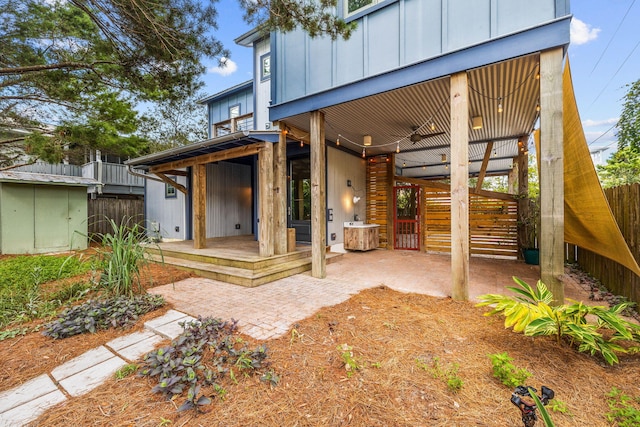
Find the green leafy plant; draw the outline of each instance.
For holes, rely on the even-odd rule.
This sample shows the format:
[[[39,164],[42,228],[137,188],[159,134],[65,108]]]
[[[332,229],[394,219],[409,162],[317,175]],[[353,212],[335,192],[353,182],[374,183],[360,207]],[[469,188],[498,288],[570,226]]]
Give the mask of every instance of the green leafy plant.
[[[123,379],[129,376],[134,373],[138,370],[138,365],[133,363],[132,364],[128,364],[117,370],[115,374],[115,378],[119,380]]]
[[[633,398],[623,392],[614,386],[611,391],[607,394],[607,402],[609,409],[605,416],[608,422],[615,422],[618,427],[632,427],[640,425],[640,397]]]
[[[29,328],[16,328],[7,330],[3,331],[0,331],[0,341],[13,338],[20,335],[24,335],[28,332]]]
[[[510,388],[513,388],[525,384],[526,380],[531,377],[531,373],[522,368],[518,368],[512,364],[513,358],[509,357],[505,351],[504,353],[490,354],[488,356],[492,363],[494,377],[498,378],[503,384]]]
[[[154,243],[146,236],[143,228],[132,217],[122,219],[120,225],[112,219],[108,219],[112,232],[102,236],[100,240],[102,248],[97,250],[100,273],[99,283],[110,293],[117,296],[123,295],[130,296],[144,291],[140,278],[140,270],[151,259],[147,248]]]
[[[228,392],[218,383],[228,374],[232,381],[236,379],[233,368],[247,376],[267,366],[267,347],[260,346],[252,350],[248,348],[244,341],[233,336],[237,329],[237,322],[210,318],[200,318],[196,321],[183,324],[184,332],[169,345],[150,352],[145,356],[144,364],[139,371],[140,375],[159,379],[151,391],[165,395],[168,399],[172,399],[186,392],[186,401],[178,408],[178,412],[193,409],[200,411],[202,406],[210,404],[211,398],[201,393],[202,387],[209,387],[222,399]],[[275,385],[280,378],[272,371],[267,371],[262,376],[263,380]]]
[[[4,328],[10,324],[26,321],[51,315],[62,305],[70,301],[63,293],[47,295],[41,285],[50,281],[77,276],[89,270],[92,264],[78,256],[67,257],[38,255],[36,256],[19,256],[0,260],[0,328]]]
[[[640,342],[640,326],[623,319],[621,313],[631,305],[627,301],[608,308],[599,306],[591,307],[575,301],[570,304],[551,306],[553,295],[540,280],[535,289],[520,279],[513,277],[519,287],[507,287],[516,293],[516,297],[494,294],[480,295],[478,306],[492,305],[493,309],[484,315],[502,313],[505,317],[505,328],[513,327],[514,331],[530,336],[555,336],[558,343],[564,340],[582,352],[601,355],[608,364],[618,363],[617,353],[632,352],[638,351],[638,345],[626,349],[617,343],[621,340]],[[604,337],[600,330],[612,331],[609,338]],[[596,322],[590,323],[587,316],[593,317]]]
[[[567,406],[566,402],[565,402],[555,398],[548,402],[548,407],[554,412],[565,414],[569,416],[573,417],[573,415],[569,410]]]
[[[541,401],[539,397],[538,397],[533,389],[529,389],[530,394],[535,402],[536,406],[539,411],[543,421],[545,423],[545,427],[556,427],[552,420],[545,406]]]
[[[446,367],[441,366],[439,357],[434,357],[430,363],[426,360],[422,358],[418,358],[415,360],[417,368],[430,372],[435,379],[443,379],[446,383],[449,390],[455,393],[461,390],[464,384],[462,379],[458,375],[459,364],[454,363]]]
[[[164,305],[164,299],[158,295],[147,294],[140,296],[136,296],[132,298],[122,297],[114,297],[102,300],[92,300],[64,311],[58,315],[58,319],[48,323],[44,327],[43,335],[57,339],[64,338],[87,332],[94,333],[98,330],[114,327],[126,327],[132,325],[141,315],[154,310]]]
[[[353,352],[353,347],[348,345],[345,343],[338,346],[337,350],[341,352],[341,358],[348,377],[352,376],[354,372],[361,369],[360,363],[355,359]]]

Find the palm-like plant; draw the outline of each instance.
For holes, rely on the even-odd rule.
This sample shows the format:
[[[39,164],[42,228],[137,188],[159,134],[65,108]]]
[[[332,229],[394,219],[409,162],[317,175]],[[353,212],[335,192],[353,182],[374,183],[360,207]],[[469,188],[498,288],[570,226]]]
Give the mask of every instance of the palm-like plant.
[[[540,280],[535,289],[522,280],[513,277],[519,287],[507,287],[518,295],[514,297],[495,294],[483,295],[479,297],[480,302],[477,306],[493,306],[492,310],[484,315],[502,313],[505,317],[505,328],[513,327],[514,331],[530,336],[540,336],[544,335],[555,336],[558,343],[565,339],[573,346],[577,346],[579,351],[588,352],[593,355],[599,352],[610,365],[618,362],[617,353],[640,350],[640,345],[626,349],[616,342],[622,340],[640,342],[640,326],[625,320],[620,314],[632,304],[625,302],[609,308],[600,306],[594,307],[587,306],[580,302],[574,301],[569,305],[550,306],[554,296]],[[608,339],[603,336],[602,330],[612,331]],[[590,323],[586,318],[590,315],[595,318],[595,323]]]

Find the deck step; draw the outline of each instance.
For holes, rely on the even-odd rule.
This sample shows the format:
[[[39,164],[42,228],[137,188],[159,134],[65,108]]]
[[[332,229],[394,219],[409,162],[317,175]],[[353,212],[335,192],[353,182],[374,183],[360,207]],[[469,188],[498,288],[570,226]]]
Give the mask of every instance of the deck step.
[[[298,250],[284,254],[267,257],[250,256],[231,253],[225,255],[217,254],[213,256],[206,254],[201,254],[178,250],[165,249],[159,250],[160,248],[150,247],[146,250],[155,255],[161,255],[166,258],[175,258],[224,266],[253,270],[258,270],[286,263],[293,261],[307,258],[311,256],[311,250]]]
[[[199,276],[212,279],[247,287],[254,287],[280,279],[311,270],[311,257],[300,258],[296,258],[272,265],[255,269],[243,268],[217,264],[213,262],[206,262],[167,256],[152,255],[152,260],[156,262],[162,262],[194,273]],[[343,254],[327,254],[327,262],[330,262]]]

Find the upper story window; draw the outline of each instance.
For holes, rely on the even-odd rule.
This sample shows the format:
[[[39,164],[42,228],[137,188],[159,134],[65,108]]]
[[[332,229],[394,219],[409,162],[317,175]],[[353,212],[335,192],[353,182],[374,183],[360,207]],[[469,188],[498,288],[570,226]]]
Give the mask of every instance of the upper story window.
[[[365,9],[385,0],[344,0],[345,10],[345,17],[349,16],[362,11]]]
[[[262,55],[260,58],[260,80],[263,81],[268,80],[270,77],[271,72],[270,61],[270,53],[269,53]]]

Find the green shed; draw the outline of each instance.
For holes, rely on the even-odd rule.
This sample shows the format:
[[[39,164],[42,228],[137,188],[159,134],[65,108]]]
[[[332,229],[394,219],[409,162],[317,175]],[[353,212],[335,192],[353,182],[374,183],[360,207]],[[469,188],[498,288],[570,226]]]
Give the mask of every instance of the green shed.
[[[59,252],[87,248],[88,223],[87,218],[87,186],[100,185],[96,180],[82,177],[7,171],[0,171],[0,254],[17,254]]]

